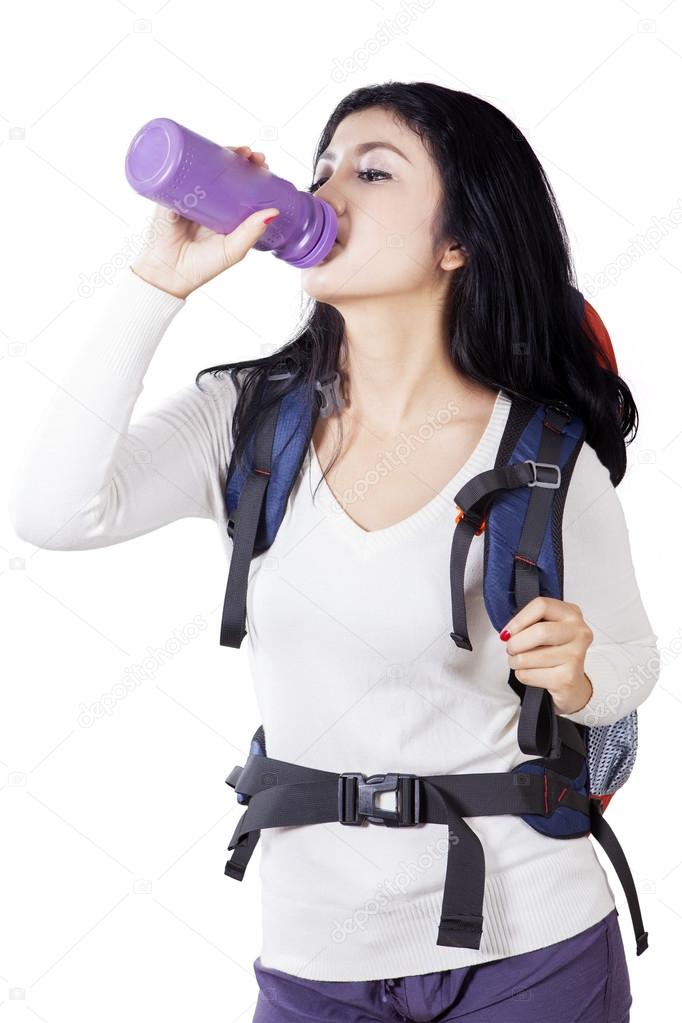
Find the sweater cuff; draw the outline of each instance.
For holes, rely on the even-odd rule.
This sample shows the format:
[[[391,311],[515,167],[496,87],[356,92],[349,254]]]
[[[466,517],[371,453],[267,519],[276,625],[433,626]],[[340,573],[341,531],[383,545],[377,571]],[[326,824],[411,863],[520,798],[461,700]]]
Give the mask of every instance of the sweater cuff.
[[[142,379],[163,336],[173,318],[186,305],[186,300],[170,294],[144,280],[128,266],[118,277],[112,287],[112,291],[105,300],[106,306],[101,315],[106,323],[106,330],[90,342],[82,354],[81,362],[87,359],[89,353],[102,365],[120,378],[138,381]]]
[[[620,706],[623,701],[619,693],[619,688],[622,682],[622,666],[616,667],[605,652],[590,646],[586,652],[584,660],[584,671],[591,683],[593,692],[586,705],[573,713],[560,715],[571,721],[591,727],[613,723],[628,712]]]

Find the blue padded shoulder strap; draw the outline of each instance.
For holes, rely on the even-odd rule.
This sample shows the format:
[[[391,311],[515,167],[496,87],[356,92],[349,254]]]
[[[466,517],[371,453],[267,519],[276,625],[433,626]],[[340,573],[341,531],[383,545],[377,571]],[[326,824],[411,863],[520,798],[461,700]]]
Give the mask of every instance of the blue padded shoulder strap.
[[[515,580],[517,568],[516,560],[533,490],[533,486],[522,486],[502,491],[491,505],[486,521],[484,544],[484,600],[488,615],[496,631],[500,631],[518,610]],[[565,499],[577,456],[584,439],[584,423],[576,414],[559,429],[562,435],[557,454],[551,460],[561,468],[561,485],[549,492],[551,505],[545,521],[541,545],[537,557],[533,558],[537,571],[540,594],[563,599],[563,565],[562,520]],[[528,460],[542,461],[540,454],[546,418],[545,405],[537,404],[529,417],[529,403],[512,403],[507,430],[502,439],[496,461],[496,468]]]
[[[302,383],[286,393],[277,406],[276,419],[271,455],[270,477],[265,496],[263,513],[259,521],[254,546],[254,552],[262,552],[272,545],[284,515],[288,498],[309,447],[313,424],[313,393]],[[255,437],[251,435],[245,453],[245,466],[237,465],[234,454],[231,459],[226,483],[225,500],[228,518],[228,533],[233,538],[238,505],[246,480],[256,468],[254,456]]]
[[[474,538],[484,532],[483,596],[488,616],[496,631],[500,631],[515,614],[538,594],[562,598],[563,580],[562,515],[565,496],[584,432],[581,420],[563,403],[542,404],[511,394],[511,405],[494,466],[471,478],[453,498],[459,509],[452,543],[450,566],[453,631],[450,635],[458,647],[472,651],[467,624],[464,577],[468,553]],[[547,691],[538,687],[524,687],[511,672],[509,683],[523,701],[518,733],[520,750],[528,754],[556,757],[560,750],[559,730]]]
[[[251,399],[262,401],[266,410],[257,430],[248,438],[243,463],[238,465],[234,450],[229,465],[225,491],[225,501],[228,521],[227,530],[233,542],[233,547],[223,608],[220,638],[221,645],[239,648],[245,634],[246,605],[249,570],[254,554],[264,552],[272,545],[285,513],[288,499],[309,447],[314,421],[315,395],[303,381],[277,398],[277,381],[296,374],[285,371],[278,373],[271,370]]]
[[[488,616],[496,631],[500,631],[514,614],[535,595],[542,593],[561,598],[563,582],[563,562],[561,520],[565,496],[584,433],[582,421],[563,403],[543,404],[508,392],[511,405],[493,468],[485,470],[467,481],[453,498],[458,508],[450,561],[453,630],[450,636],[460,648],[471,650],[465,603],[464,576],[469,550],[474,538],[484,532],[484,599]]]

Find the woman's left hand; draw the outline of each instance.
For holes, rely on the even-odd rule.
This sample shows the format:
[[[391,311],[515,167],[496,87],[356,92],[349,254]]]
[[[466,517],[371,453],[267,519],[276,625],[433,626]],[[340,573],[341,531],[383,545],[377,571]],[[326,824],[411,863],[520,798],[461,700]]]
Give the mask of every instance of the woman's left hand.
[[[584,670],[585,653],[594,639],[593,633],[583,618],[581,610],[576,604],[545,596],[538,596],[525,605],[507,624],[500,634],[501,639],[506,640],[509,666],[522,684],[545,688],[551,693],[556,714],[570,714],[582,709],[592,696],[592,685]]]

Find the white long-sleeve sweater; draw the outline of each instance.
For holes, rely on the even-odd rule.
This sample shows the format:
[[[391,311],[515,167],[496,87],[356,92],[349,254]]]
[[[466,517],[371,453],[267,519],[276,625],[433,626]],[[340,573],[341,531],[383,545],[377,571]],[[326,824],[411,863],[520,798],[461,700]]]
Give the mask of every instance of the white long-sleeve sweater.
[[[273,547],[252,562],[247,607],[247,648],[269,756],[334,772],[443,774],[508,770],[528,758],[517,745],[518,700],[509,686],[506,650],[486,615],[481,593],[483,543],[472,544],[465,579],[472,653],[455,647],[450,637],[449,553],[452,537],[452,498],[468,478],[492,466],[511,403],[500,391],[479,445],[453,479],[421,509],[388,528],[365,532],[341,509],[325,482],[311,500],[322,470],[310,446]],[[597,923],[615,906],[615,899],[590,837],[560,841],[540,834],[514,815],[467,818],[484,846],[486,869],[483,935],[479,951],[436,945],[446,865],[446,828],[435,823],[410,828],[346,827],[338,823],[265,829],[261,833],[263,965],[318,980],[363,980],[430,972],[504,957],[552,944]],[[235,395],[233,382],[203,376],[204,393],[191,382],[130,424],[145,372],[170,322],[187,304],[127,272],[116,281],[105,310],[44,413],[26,449],[9,503],[13,526],[23,540],[56,550],[87,549],[121,542],[188,515],[215,519],[228,563],[231,552],[223,496]],[[658,646],[638,591],[622,507],[606,469],[586,442],[577,459],[563,514],[564,599],[578,604],[595,637],[584,662],[595,691],[587,707],[566,717],[578,722],[608,724],[644,701],[658,676]],[[639,673],[638,685],[620,686]]]

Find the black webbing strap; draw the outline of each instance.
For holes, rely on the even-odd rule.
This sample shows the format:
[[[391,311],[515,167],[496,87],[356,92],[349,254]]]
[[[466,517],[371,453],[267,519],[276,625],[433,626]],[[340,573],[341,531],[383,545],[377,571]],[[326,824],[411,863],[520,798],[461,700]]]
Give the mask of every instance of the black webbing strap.
[[[550,480],[538,480],[532,485],[527,510],[515,559],[515,601],[518,611],[540,594],[540,578],[537,564],[540,554],[548,521],[551,517],[555,493],[562,485],[560,465],[563,440],[562,430],[572,417],[560,409],[547,405],[544,410],[545,415],[537,465],[550,470],[555,467]],[[545,687],[527,686],[521,682],[521,706],[518,727],[518,741],[521,750],[527,754],[553,758],[561,755],[556,716],[551,695]]]
[[[270,791],[268,786],[287,786],[286,802],[288,811],[290,802],[292,812],[301,812],[304,818],[290,823],[320,823],[338,820],[338,803],[329,805],[329,817],[320,818],[319,789],[314,792],[310,785],[329,785],[332,778],[338,783],[338,775],[318,770],[260,755],[249,755],[244,768],[235,766],[225,782],[248,798],[248,807],[240,819],[228,847],[236,850],[226,864],[224,873],[238,880],[243,879],[243,874],[260,837],[260,827],[277,825],[258,825],[253,809],[252,798]],[[260,815],[264,818],[270,813],[279,814],[279,798],[275,797],[268,800],[261,800]],[[327,808],[328,794],[326,790],[322,793],[323,805]],[[299,793],[298,781],[305,776],[304,787]],[[315,802],[307,802],[312,793],[315,797]]]
[[[362,824],[363,820],[395,827],[437,822],[448,826],[448,851],[446,875],[437,944],[456,947],[480,948],[486,863],[479,836],[461,819],[466,816],[536,813],[546,817],[559,805],[571,807],[589,815],[589,797],[570,788],[565,777],[547,768],[543,774],[513,772],[426,776],[395,774],[365,776],[351,772],[336,774],[312,769],[266,757],[250,757],[237,779],[233,770],[228,781],[249,798],[248,807],[238,824],[227,849],[235,850],[224,872],[240,881],[256,845],[262,828],[331,822]],[[374,807],[375,793],[389,790],[396,792],[396,810]]]
[[[223,607],[220,637],[220,645],[239,648],[245,634],[246,604],[249,572],[263,504],[271,472],[274,436],[280,404],[276,402],[269,409],[262,425],[255,437],[252,469],[245,481],[232,519],[233,529],[232,535],[233,547]]]
[[[616,872],[625,893],[633,925],[636,941],[636,952],[638,956],[648,948],[648,932],[644,930],[644,926],[636,888],[632,874],[622,848],[609,824],[605,820],[603,816],[603,805],[597,796],[590,800],[591,834],[600,844],[608,856]]]
[[[525,753],[554,759],[560,755],[560,743],[557,718],[554,708],[552,696],[548,690],[540,686],[524,686],[517,729],[517,739],[520,749]]]
[[[458,647],[473,650],[468,634],[464,588],[464,574],[470,546],[474,536],[482,530],[488,505],[496,495],[504,491],[528,485],[536,476],[531,462],[519,461],[511,465],[486,470],[471,479],[459,490],[454,499],[462,514],[453,533],[450,561],[450,574],[453,629],[450,635]]]
[[[561,471],[549,471],[549,479],[535,481],[530,487],[528,506],[517,551],[515,555],[515,598],[519,610],[540,594],[539,571],[537,565],[545,534],[548,520],[551,515],[555,492],[561,488]],[[552,468],[560,465],[563,436],[561,428],[572,418],[556,409],[546,405],[537,465]]]
[[[587,758],[587,750],[578,725],[572,721],[557,714],[556,718],[559,738],[562,744],[578,753],[583,758]]]

